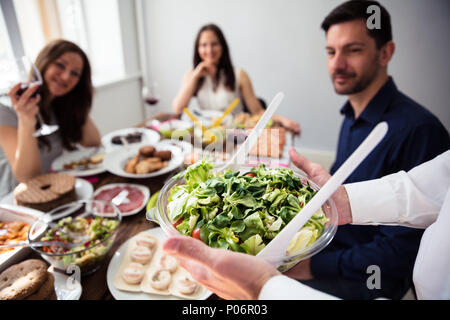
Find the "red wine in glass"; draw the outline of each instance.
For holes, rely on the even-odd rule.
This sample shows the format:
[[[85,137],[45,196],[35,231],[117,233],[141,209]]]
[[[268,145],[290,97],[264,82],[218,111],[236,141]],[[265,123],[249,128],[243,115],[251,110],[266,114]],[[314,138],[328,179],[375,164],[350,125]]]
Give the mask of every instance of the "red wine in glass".
[[[156,105],[159,101],[159,99],[155,97],[149,97],[145,98],[146,103],[147,103],[153,106],[154,105]]]
[[[22,87],[18,89],[17,94],[16,93],[17,98],[21,98],[19,97],[31,86],[36,83],[24,83],[20,86]],[[32,95],[31,97],[33,98],[37,96],[40,92],[41,90],[41,86],[39,83],[39,87],[36,90]]]

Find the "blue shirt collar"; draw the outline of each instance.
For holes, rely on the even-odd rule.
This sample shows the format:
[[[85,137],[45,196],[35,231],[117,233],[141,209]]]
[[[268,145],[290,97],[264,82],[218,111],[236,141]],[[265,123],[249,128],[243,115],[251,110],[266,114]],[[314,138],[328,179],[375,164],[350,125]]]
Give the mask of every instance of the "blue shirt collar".
[[[384,113],[387,111],[388,107],[394,96],[398,91],[398,90],[391,76],[365,108],[361,114],[358,119],[364,120],[374,125],[379,123]],[[352,106],[348,100],[341,109],[340,113],[348,117],[354,118],[354,112]]]

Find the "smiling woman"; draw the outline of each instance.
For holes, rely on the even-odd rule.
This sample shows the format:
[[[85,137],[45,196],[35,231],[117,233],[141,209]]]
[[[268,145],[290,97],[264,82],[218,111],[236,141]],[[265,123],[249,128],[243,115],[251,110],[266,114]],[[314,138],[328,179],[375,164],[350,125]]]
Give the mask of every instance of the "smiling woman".
[[[96,146],[100,144],[100,135],[89,115],[92,103],[93,93],[90,64],[86,55],[76,44],[65,40],[56,40],[51,42],[40,51],[35,63],[37,68],[43,76],[43,83],[38,95],[33,97],[39,86],[30,86],[20,97],[18,94],[21,84],[15,85],[8,93],[11,100],[12,108],[0,104],[0,170],[3,174],[0,183],[0,197],[8,193],[20,182],[28,180],[36,176],[49,171],[52,161],[62,153],[63,148],[72,151],[77,143],[86,146]],[[36,116],[39,111],[47,124],[59,124],[59,130],[49,135],[36,138],[32,135],[37,125]]]

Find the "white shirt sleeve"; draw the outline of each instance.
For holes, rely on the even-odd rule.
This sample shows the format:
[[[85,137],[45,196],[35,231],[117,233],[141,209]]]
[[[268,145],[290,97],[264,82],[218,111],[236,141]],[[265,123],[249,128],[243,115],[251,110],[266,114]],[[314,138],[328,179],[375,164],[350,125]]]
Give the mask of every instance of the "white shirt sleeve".
[[[354,224],[396,224],[413,227],[426,228],[421,241],[414,267],[413,277],[418,299],[450,299],[450,238],[448,229],[450,225],[450,150],[434,159],[414,168],[407,173],[401,172],[384,177],[380,179],[345,185],[349,197]]]
[[[283,275],[279,275],[269,279],[262,288],[258,298],[260,300],[334,300],[338,299],[338,298],[323,292],[314,289],[303,284],[298,281]]]
[[[349,197],[353,219],[353,224],[387,224],[400,225],[419,228],[426,228],[436,220],[445,198],[450,182],[450,151],[447,151],[434,159],[414,168],[407,173],[403,171],[374,180],[349,184],[345,185]]]

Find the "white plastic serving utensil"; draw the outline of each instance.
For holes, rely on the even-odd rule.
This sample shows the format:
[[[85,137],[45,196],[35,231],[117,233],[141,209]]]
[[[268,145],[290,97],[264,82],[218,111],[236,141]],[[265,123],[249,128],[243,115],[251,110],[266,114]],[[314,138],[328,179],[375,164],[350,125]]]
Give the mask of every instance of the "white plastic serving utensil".
[[[295,235],[311,217],[331,196],[337,189],[350,175],[371,152],[379,143],[384,137],[388,130],[388,126],[386,122],[381,122],[375,127],[369,135],[354,152],[325,184],[297,215],[293,218],[273,240],[257,255],[278,267],[280,263],[278,258],[282,252],[286,252],[289,243]]]
[[[128,190],[122,190],[119,194],[114,197],[111,201],[114,205],[118,206],[125,202],[125,199],[126,201],[129,193]]]
[[[273,99],[266,110],[260,118],[256,125],[248,136],[244,142],[233,156],[224,166],[219,169],[222,171],[230,167],[236,163],[244,164],[246,161],[246,157],[253,147],[262,133],[267,124],[277,109],[284,97],[283,93],[279,92]]]

